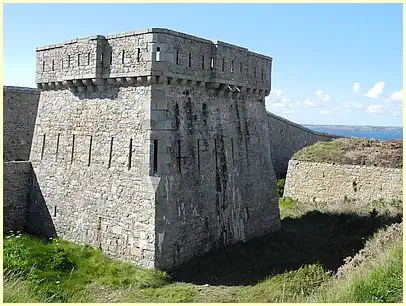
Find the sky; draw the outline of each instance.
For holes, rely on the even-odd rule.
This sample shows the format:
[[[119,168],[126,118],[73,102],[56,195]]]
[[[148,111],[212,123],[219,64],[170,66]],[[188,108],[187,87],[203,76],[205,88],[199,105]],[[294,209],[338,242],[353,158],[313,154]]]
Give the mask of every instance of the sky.
[[[266,109],[276,114],[301,124],[325,124],[402,126],[403,83],[402,76],[402,4],[203,4],[132,4],[3,4],[4,85],[35,87],[35,47],[58,43],[78,37],[110,34],[154,27],[167,28],[213,40],[220,40],[245,47],[253,51],[273,57],[271,94],[266,97]]]

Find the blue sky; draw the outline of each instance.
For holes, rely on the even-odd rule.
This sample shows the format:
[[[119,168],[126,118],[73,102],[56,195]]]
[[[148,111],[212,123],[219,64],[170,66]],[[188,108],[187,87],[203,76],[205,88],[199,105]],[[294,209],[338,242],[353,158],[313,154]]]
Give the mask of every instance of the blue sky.
[[[35,47],[60,42],[74,38],[99,34],[104,35],[152,27],[164,27],[209,39],[230,42],[273,57],[272,93],[266,99],[267,109],[277,114],[299,123],[308,124],[391,125],[402,125],[402,101],[403,93],[402,70],[402,4],[137,4],[4,4],[4,84],[9,85],[35,87]]]

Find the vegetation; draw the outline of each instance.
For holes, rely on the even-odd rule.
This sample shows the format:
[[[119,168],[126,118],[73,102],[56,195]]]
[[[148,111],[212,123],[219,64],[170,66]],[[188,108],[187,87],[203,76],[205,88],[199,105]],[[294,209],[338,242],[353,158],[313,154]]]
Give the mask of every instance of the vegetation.
[[[392,223],[401,221],[401,217],[384,214],[370,215],[360,215],[348,212],[328,211],[328,206],[312,211],[310,205],[300,203],[281,197],[282,231],[234,245],[193,259],[182,267],[166,273],[150,269],[142,269],[130,264],[106,258],[100,251],[88,246],[79,245],[58,239],[42,240],[23,234],[8,235],[4,240],[4,302],[222,302],[380,302],[400,302],[402,298],[402,225]],[[393,225],[384,230],[389,223]]]
[[[278,198],[279,198],[283,197],[285,181],[285,179],[278,179],[276,182],[276,193]]]
[[[296,152],[292,158],[298,160],[333,163],[385,167],[398,168],[402,168],[402,141],[382,141],[357,138],[341,138],[328,142],[319,142]]]
[[[403,264],[402,223],[393,225],[384,230],[379,231],[373,238],[367,242],[365,247],[355,256],[347,261],[337,272],[334,278],[329,281],[324,283],[318,293],[311,299],[323,302],[381,302],[390,303],[402,301],[403,288],[402,287],[403,281],[402,270]]]

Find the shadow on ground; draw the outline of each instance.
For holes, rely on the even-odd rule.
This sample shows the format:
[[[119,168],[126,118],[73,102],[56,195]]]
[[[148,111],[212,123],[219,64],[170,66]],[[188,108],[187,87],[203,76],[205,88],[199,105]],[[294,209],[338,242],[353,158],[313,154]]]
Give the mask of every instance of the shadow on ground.
[[[252,285],[268,277],[285,271],[294,270],[305,264],[320,263],[325,269],[334,271],[342,264],[345,257],[355,255],[363,246],[366,240],[374,234],[379,228],[392,223],[401,221],[401,217],[361,216],[354,214],[338,214],[322,213],[318,211],[312,211],[296,219],[287,218],[282,221],[282,230],[264,237],[251,240],[245,243],[240,243],[194,258],[189,262],[173,271],[168,272],[173,280],[198,284],[223,285]]]

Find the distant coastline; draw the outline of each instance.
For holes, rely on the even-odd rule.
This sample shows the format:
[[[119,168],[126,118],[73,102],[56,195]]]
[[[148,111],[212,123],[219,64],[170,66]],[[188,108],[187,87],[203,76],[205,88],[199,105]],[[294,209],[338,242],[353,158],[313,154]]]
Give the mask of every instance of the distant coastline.
[[[403,127],[399,126],[364,126],[342,125],[321,125],[303,124],[303,126],[312,130],[320,132],[342,136],[355,137],[374,139],[381,140],[403,140]]]

